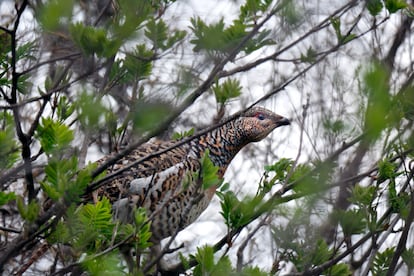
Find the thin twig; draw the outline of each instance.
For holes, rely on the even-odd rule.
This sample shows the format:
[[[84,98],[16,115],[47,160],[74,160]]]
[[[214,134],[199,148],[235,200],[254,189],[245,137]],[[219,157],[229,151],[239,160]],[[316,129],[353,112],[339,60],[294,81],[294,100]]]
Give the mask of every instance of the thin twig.
[[[243,267],[243,252],[248,244],[249,242],[258,231],[261,228],[267,224],[267,220],[269,217],[271,213],[269,213],[262,219],[261,219],[259,223],[254,228],[247,236],[240,245],[237,251],[237,261],[236,270],[239,274],[240,273]]]

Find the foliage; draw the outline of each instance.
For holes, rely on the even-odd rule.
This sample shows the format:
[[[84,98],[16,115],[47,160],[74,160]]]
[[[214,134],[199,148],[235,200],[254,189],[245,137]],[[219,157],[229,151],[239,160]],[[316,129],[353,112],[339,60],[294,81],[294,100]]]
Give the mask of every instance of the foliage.
[[[12,117],[9,113],[5,112],[0,115],[2,128],[0,130],[0,170],[3,169],[12,167],[15,164],[19,157],[18,144],[14,138],[13,123]]]
[[[252,22],[246,11],[246,15],[239,20],[235,20],[230,26],[226,27],[222,18],[218,23],[207,24],[200,18],[191,18],[191,28],[196,38],[190,41],[194,46],[193,50],[196,52],[205,51],[214,58],[220,58],[224,56],[227,56],[237,49],[239,51],[241,50],[248,54],[264,46],[274,44],[274,41],[268,37],[271,31],[265,30],[259,32],[251,39],[247,43],[243,43],[243,39],[248,35],[248,30],[249,26],[247,23]],[[257,8],[252,6],[246,9],[254,9]],[[238,49],[242,45],[241,49]]]
[[[44,181],[40,182],[40,184],[47,196],[54,200],[57,200],[61,198],[65,198],[71,202],[79,202],[79,197],[90,182],[91,180],[91,171],[97,165],[91,165],[82,170],[78,170],[78,161],[75,155],[72,158],[59,160],[51,159],[45,169],[46,176]]]
[[[6,275],[41,274],[46,270],[56,274],[141,275],[162,273],[204,275],[276,275],[295,272],[299,275],[347,275],[356,274],[389,275],[414,271],[414,257],[412,240],[412,211],[414,88],[412,71],[411,36],[413,6],[404,0],[331,1],[328,6],[312,1],[268,0],[216,1],[212,11],[197,12],[187,1],[164,0],[74,1],[21,1],[0,1],[0,241],[0,271]],[[151,228],[151,213],[142,206],[131,206],[131,224],[114,220],[111,200],[89,192],[106,184],[112,175],[104,173],[110,162],[86,163],[115,151],[119,160],[136,145],[153,138],[182,140],[197,137],[197,130],[220,120],[223,114],[253,103],[271,105],[276,98],[278,113],[291,118],[292,128],[277,131],[260,144],[243,149],[222,180],[208,150],[199,159],[200,171],[187,177],[210,191],[217,190],[223,227],[214,227],[221,239],[209,239],[208,245],[198,245],[199,239],[188,239],[174,251],[173,246],[181,243],[180,236],[162,244],[161,256],[176,252],[169,258],[180,263],[167,268],[158,267],[148,252],[154,244]],[[130,270],[126,251],[133,251],[135,267]],[[176,128],[190,130],[170,135]]]
[[[175,140],[180,140],[186,137],[189,137],[193,135],[195,130],[194,128],[190,128],[192,129],[182,132],[176,132],[172,135],[172,139]]]
[[[373,263],[373,267],[372,269],[373,275],[384,275],[389,271],[389,267],[391,260],[392,257],[394,253],[394,248],[390,247],[392,248],[388,248],[383,252],[378,252]]]
[[[221,104],[225,104],[229,99],[240,97],[242,88],[239,81],[237,80],[231,79],[227,79],[224,83],[220,85],[216,84],[216,85],[212,87],[212,89],[216,98],[216,102]]]
[[[95,258],[86,259],[86,260],[82,262],[82,267],[86,270],[92,275],[109,275],[107,276],[116,275],[125,275],[125,272],[123,271],[123,267],[119,266],[119,258],[117,254],[115,253],[111,253],[108,255],[102,256]]]
[[[215,261],[214,254],[214,248],[207,246],[201,247],[203,248],[198,248],[197,253],[194,257],[199,263],[194,270],[194,275],[198,276],[205,275],[231,275],[254,276],[261,276],[268,275],[256,267],[246,267],[241,271],[236,271],[232,266],[228,256],[224,256],[217,261]]]
[[[37,130],[37,135],[43,150],[48,154],[53,154],[51,153],[64,150],[74,138],[73,133],[67,126],[58,122],[54,122],[52,118],[42,118],[41,122]]]
[[[356,37],[356,35],[351,33],[348,33],[344,35],[341,30],[341,23],[340,18],[332,18],[331,21],[331,23],[334,29],[336,36],[337,36],[338,44],[345,43],[347,43]]]
[[[220,185],[222,181],[218,176],[219,167],[214,165],[212,161],[211,160],[209,150],[206,150],[201,158],[200,163],[201,168],[199,177],[203,180],[202,185],[203,189],[208,189],[214,186],[218,186]]]
[[[13,192],[7,193],[6,193],[2,191],[0,193],[0,206],[4,205],[8,202],[15,199],[16,197],[16,196]]]

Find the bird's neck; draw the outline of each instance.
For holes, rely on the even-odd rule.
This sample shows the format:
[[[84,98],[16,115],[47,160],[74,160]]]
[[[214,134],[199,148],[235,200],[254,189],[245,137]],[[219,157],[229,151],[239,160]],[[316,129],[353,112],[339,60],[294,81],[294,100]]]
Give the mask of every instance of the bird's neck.
[[[243,135],[240,132],[241,130],[237,128],[235,123],[232,121],[200,137],[196,142],[198,145],[198,150],[201,152],[205,152],[206,149],[208,149],[210,158],[213,164],[220,167],[220,174],[223,175],[227,167],[235,156],[247,143],[242,139]]]

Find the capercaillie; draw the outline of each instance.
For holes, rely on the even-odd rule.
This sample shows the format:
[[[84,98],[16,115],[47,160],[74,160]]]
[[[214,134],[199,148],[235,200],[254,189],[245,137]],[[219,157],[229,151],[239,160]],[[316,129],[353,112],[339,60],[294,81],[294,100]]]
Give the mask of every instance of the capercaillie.
[[[206,209],[215,193],[216,187],[204,190],[200,184],[201,180],[198,173],[201,168],[200,159],[208,149],[210,159],[214,165],[219,167],[218,177],[222,178],[231,161],[240,150],[249,143],[262,140],[277,127],[290,124],[289,120],[262,107],[253,107],[234,119],[203,135],[198,136],[186,143],[173,147],[178,141],[161,141],[145,143],[120,160],[108,169],[109,172],[114,172],[150,154],[160,151],[160,155],[155,155],[121,173],[110,182],[96,190],[94,197],[98,198],[102,196],[108,197],[113,204],[113,211],[116,218],[125,223],[132,223],[135,207],[144,207],[151,221],[152,241],[157,242],[176,233],[195,221],[200,214]]]

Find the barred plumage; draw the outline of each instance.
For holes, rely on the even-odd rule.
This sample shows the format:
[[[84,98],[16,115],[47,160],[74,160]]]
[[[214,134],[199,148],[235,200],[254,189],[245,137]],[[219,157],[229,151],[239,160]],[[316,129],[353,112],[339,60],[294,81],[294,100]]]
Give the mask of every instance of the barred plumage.
[[[266,109],[259,107],[254,107],[235,119],[211,131],[177,147],[170,148],[180,141],[170,141],[147,143],[138,148],[109,169],[110,173],[116,171],[123,167],[152,153],[165,149],[169,150],[146,160],[120,174],[111,182],[96,191],[95,196],[107,196],[113,204],[115,216],[123,222],[132,222],[133,209],[139,206],[145,207],[151,219],[151,228],[154,242],[174,234],[190,224],[205,210],[215,193],[215,186],[207,190],[202,190],[199,179],[193,179],[195,174],[200,168],[200,159],[208,148],[211,161],[219,168],[219,177],[222,178],[229,164],[236,154],[246,145],[251,142],[256,142],[261,140],[277,127],[290,124],[289,120]],[[185,182],[190,184],[183,188]]]

